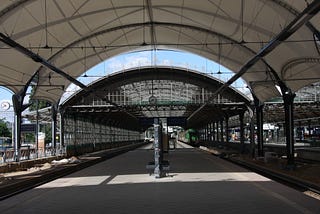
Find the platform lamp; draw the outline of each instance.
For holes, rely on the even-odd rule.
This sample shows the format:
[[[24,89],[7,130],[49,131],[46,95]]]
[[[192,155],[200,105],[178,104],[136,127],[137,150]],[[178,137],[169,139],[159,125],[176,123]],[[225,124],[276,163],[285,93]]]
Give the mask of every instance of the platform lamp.
[[[86,40],[83,48],[84,50],[84,69],[85,73],[84,73],[83,77],[85,77],[85,78],[89,76],[86,74],[87,69],[86,62]]]

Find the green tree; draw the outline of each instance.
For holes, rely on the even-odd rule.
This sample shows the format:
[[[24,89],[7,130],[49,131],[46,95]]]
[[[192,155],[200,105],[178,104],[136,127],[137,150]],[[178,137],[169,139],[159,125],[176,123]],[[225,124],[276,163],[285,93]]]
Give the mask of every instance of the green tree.
[[[2,119],[0,119],[0,136],[5,137],[11,137],[11,132],[8,127],[7,124],[7,123],[4,118]]]
[[[29,102],[30,103],[29,110],[32,111],[36,111],[38,106],[38,110],[39,109],[45,108],[51,106],[51,103],[47,101],[43,100],[34,100],[30,99]],[[40,131],[45,133],[45,142],[46,144],[50,143],[52,139],[51,132],[51,124],[47,125],[42,125],[40,129]],[[35,87],[33,85],[31,92],[31,99],[35,91]]]

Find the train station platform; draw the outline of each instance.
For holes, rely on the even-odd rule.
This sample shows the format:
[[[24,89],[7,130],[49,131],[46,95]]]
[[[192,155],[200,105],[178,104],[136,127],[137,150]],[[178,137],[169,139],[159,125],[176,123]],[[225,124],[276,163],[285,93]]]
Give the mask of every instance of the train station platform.
[[[166,177],[157,179],[147,171],[146,164],[153,159],[153,151],[149,145],[125,153],[81,170],[6,199],[0,202],[0,213],[7,213],[185,213],[286,213],[320,213],[320,201],[291,188],[271,180],[211,154],[183,144],[179,144],[176,149],[166,154],[164,158],[170,162],[170,169]]]

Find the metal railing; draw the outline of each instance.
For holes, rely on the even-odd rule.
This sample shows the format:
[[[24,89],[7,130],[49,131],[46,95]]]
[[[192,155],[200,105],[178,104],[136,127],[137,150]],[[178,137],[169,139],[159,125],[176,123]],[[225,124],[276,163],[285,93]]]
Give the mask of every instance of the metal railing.
[[[50,147],[45,149],[37,149],[30,146],[22,146],[19,153],[20,153],[20,161],[29,160],[33,160],[41,158],[57,156],[62,156],[66,154],[66,147],[60,148],[55,148],[57,149]],[[16,161],[14,148],[12,147],[4,147],[0,149],[0,164],[2,164]]]

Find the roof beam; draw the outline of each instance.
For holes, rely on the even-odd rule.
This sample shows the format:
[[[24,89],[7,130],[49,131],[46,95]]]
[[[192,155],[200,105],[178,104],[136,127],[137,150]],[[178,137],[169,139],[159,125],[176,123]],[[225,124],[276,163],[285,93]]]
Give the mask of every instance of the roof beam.
[[[151,25],[150,32],[151,40],[151,44],[155,50],[156,42],[155,29],[153,23],[154,22],[153,13],[151,0],[145,0],[146,2],[147,10],[149,18]]]
[[[201,112],[202,109],[216,96],[227,88],[234,82],[242,76],[256,63],[272,51],[301,27],[305,24],[315,15],[319,12],[320,8],[320,0],[315,0],[305,8],[293,21],[289,24],[276,36],[266,45],[254,56],[242,66],[240,70],[233,76],[223,85],[208,99],[207,103],[204,104],[193,113],[187,120],[189,121]]]
[[[84,89],[88,88],[82,83],[69,75],[65,72],[55,66],[45,59],[43,58],[39,55],[29,50],[23,46],[11,39],[7,36],[0,32],[0,41],[1,41],[19,52],[30,58],[34,61],[38,63],[40,63],[44,66],[50,69],[56,73],[62,76],[67,79],[71,82],[83,89]]]

